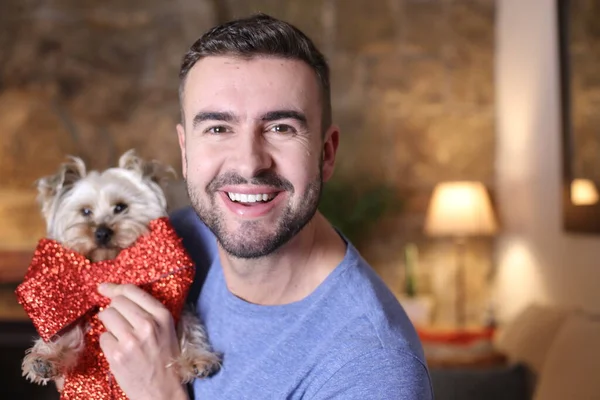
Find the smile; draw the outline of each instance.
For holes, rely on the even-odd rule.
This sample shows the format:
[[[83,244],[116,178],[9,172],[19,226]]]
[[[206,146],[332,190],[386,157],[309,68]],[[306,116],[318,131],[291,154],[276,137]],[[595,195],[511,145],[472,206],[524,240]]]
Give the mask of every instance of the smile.
[[[254,219],[266,217],[279,207],[283,201],[287,198],[284,191],[273,191],[269,188],[245,190],[241,188],[237,189],[233,188],[229,188],[219,192],[219,196],[228,210],[229,210],[239,217],[246,219]]]
[[[276,197],[277,193],[259,194],[248,194],[240,193],[226,192],[230,200],[235,202],[244,203],[269,202],[271,200]]]

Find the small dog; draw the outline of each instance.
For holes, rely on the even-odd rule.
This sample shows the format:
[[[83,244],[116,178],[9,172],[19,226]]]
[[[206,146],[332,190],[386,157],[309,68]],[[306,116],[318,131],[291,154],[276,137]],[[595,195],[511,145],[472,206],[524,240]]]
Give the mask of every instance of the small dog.
[[[48,238],[56,240],[66,247],[83,255],[93,262],[114,259],[120,251],[130,246],[142,235],[148,233],[148,224],[153,220],[167,215],[167,202],[163,188],[175,175],[174,170],[155,161],[145,162],[131,150],[119,157],[118,168],[111,168],[101,172],[95,171],[87,172],[85,164],[80,158],[71,157],[70,162],[63,164],[56,174],[40,179],[37,184],[42,213],[46,221]],[[45,385],[51,379],[60,387],[66,373],[75,365],[83,349],[85,325],[76,325],[51,342],[45,342],[39,337],[27,352],[22,364],[22,375],[34,383]],[[177,331],[182,354],[169,365],[178,368],[182,383],[187,383],[198,377],[205,377],[219,368],[220,364],[219,356],[211,351],[205,332],[196,314],[186,307],[182,312]]]

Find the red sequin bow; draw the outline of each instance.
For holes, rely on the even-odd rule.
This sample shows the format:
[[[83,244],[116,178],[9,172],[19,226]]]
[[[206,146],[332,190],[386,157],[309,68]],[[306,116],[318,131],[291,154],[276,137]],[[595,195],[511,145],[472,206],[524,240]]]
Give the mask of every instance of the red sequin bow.
[[[137,285],[162,302],[172,313],[174,320],[178,320],[194,275],[194,265],[173,228],[166,217],[150,222],[150,234],[140,237],[131,247],[121,251],[115,260],[92,263],[80,254],[67,249],[54,240],[46,239],[40,240],[24,280],[16,289],[17,297],[43,340],[47,341],[83,317],[90,327],[85,336],[85,351],[74,370],[66,377],[61,399],[66,400],[80,399],[93,400],[104,400],[127,399],[110,373],[107,362],[99,346],[99,336],[105,329],[97,317],[98,310],[108,305],[111,301],[97,293],[97,285],[102,282],[128,283]]]

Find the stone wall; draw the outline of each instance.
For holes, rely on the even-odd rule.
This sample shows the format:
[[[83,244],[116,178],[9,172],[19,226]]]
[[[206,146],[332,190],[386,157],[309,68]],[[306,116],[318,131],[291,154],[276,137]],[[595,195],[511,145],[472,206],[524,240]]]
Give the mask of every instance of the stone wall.
[[[385,218],[364,248],[365,255],[393,290],[399,291],[402,284],[402,246],[408,241],[415,241],[422,251],[422,274],[430,278],[432,270],[451,271],[448,244],[429,241],[420,233],[431,189],[441,180],[477,179],[489,186],[493,184],[494,120],[493,56],[494,52],[494,0],[234,0],[128,1],[56,0],[43,3],[5,0],[0,11],[0,207],[0,249],[29,250],[43,231],[31,183],[40,176],[52,172],[66,154],[82,155],[93,167],[105,167],[114,163],[121,152],[134,146],[145,156],[157,158],[178,166],[180,161],[174,129],[178,117],[177,70],[183,52],[206,28],[219,21],[260,11],[287,19],[308,33],[326,54],[332,69],[334,118],[343,131],[337,175],[350,179],[359,173],[394,186],[404,197],[404,211],[400,217]],[[491,241],[480,241],[472,248],[476,267],[471,277],[485,276],[491,267],[477,262],[491,259]],[[422,290],[436,292],[443,283],[422,280]],[[480,283],[473,284],[473,294],[480,292]]]
[[[600,154],[600,135],[598,135],[598,127],[600,123],[600,115],[598,111],[600,104],[600,75],[598,71],[600,60],[600,0],[581,0],[569,2],[568,30],[569,40],[568,45],[570,76],[569,88],[573,147],[573,156],[572,165],[574,177],[590,179],[600,185],[600,164],[598,155]]]

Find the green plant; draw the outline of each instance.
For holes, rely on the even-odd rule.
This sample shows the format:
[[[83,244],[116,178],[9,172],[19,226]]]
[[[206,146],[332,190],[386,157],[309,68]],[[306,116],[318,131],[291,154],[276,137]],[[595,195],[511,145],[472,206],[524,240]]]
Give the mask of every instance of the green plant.
[[[354,245],[359,246],[362,241],[367,238],[372,228],[385,216],[396,214],[402,209],[403,202],[394,187],[386,184],[357,178],[350,180],[339,178],[335,178],[324,184],[322,196],[319,209],[327,219],[351,241]]]

